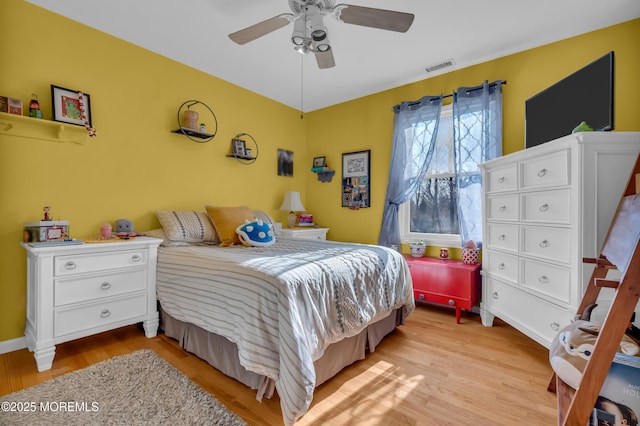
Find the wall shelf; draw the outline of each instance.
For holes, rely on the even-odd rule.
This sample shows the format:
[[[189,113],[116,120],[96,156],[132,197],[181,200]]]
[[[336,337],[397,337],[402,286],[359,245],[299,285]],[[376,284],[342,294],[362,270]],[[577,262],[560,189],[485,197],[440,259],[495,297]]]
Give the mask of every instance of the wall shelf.
[[[38,119],[24,116],[0,112],[0,134],[10,136],[54,142],[65,143],[85,144],[88,138],[88,133],[84,126],[80,126],[42,119]]]
[[[180,129],[174,130],[173,133],[179,134],[183,134],[189,136],[198,138],[203,139],[211,139],[216,135],[214,134],[208,133],[197,131],[197,130],[184,127],[180,127]]]
[[[215,138],[218,128],[218,123],[214,111],[205,103],[198,100],[189,100],[182,103],[177,112],[177,122],[179,127],[177,130],[173,130],[172,133],[181,134],[185,136],[195,143],[207,143]],[[199,106],[202,108],[206,109],[210,114],[214,122],[214,128],[212,133],[205,132],[189,127],[184,127],[181,123],[181,114],[184,108],[189,109],[193,106]]]
[[[324,170],[320,171],[314,171],[314,173],[317,173],[318,180],[321,182],[331,182],[333,177],[335,173],[335,170]]]

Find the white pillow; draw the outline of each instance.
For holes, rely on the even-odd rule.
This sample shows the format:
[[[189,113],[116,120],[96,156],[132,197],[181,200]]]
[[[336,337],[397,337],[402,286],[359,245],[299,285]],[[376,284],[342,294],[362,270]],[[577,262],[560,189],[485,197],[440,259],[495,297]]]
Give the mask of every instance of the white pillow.
[[[176,241],[193,243],[200,242],[218,242],[216,233],[212,223],[208,215],[205,211],[173,211],[157,210],[156,214],[162,226],[167,238],[172,241]]]
[[[270,225],[274,233],[276,232],[276,227],[277,229],[275,222],[271,217],[270,215],[265,212],[261,210],[255,210],[253,213],[256,220],[261,220],[266,223]]]

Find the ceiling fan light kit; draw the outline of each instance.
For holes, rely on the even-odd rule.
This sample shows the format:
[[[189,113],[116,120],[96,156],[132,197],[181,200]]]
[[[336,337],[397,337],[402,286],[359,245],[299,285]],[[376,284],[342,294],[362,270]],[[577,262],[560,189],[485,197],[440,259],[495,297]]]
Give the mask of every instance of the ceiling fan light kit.
[[[406,32],[412,24],[415,15],[408,13],[344,4],[334,5],[334,0],[288,0],[289,6],[293,13],[284,13],[230,34],[229,38],[238,44],[242,45],[268,34],[293,22],[293,30],[291,38],[295,50],[304,54],[312,52],[315,54],[318,67],[322,69],[334,67],[335,63],[328,35],[328,31],[323,19],[325,15],[330,15],[335,19],[344,23],[398,32]]]

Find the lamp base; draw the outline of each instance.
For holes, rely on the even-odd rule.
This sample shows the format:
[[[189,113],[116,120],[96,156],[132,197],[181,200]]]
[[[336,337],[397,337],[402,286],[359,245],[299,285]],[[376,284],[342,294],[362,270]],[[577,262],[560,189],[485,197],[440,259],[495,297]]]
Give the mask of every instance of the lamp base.
[[[297,218],[297,214],[292,211],[288,214],[288,227],[290,228],[294,228],[296,223]]]

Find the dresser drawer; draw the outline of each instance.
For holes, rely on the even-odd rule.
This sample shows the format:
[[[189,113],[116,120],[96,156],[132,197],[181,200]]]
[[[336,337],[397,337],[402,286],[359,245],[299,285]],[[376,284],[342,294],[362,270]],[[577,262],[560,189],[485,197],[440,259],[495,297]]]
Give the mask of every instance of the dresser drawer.
[[[138,250],[127,250],[81,255],[56,256],[54,262],[55,276],[61,276],[121,268],[146,265],[147,261],[146,251],[142,249]]]
[[[518,225],[514,225],[498,223],[489,223],[488,228],[489,232],[487,237],[487,245],[509,251],[517,252],[518,248]]]
[[[548,223],[553,223],[570,224],[570,212],[571,208],[570,201],[570,192],[567,188],[562,190],[554,190],[539,192],[524,193],[522,196],[522,201],[523,220],[528,221],[538,221]]]
[[[483,303],[487,303],[492,313],[511,323],[517,323],[519,328],[525,328],[528,335],[534,335],[547,343],[546,347],[550,346],[551,342],[561,328],[570,323],[570,316],[566,310],[554,304],[494,279],[489,278],[485,282],[488,302],[483,299]]]
[[[569,167],[568,169],[569,153],[568,149],[539,157],[531,158],[520,163],[523,189],[542,187],[566,185],[569,183]]]
[[[516,256],[500,252],[490,250],[486,250],[483,254],[483,270],[495,276],[498,276],[515,284],[518,280],[518,270],[519,266],[518,257]]]
[[[76,278],[62,279],[56,280],[54,286],[54,306],[61,306],[69,304],[119,295],[144,290],[146,289],[146,269],[137,269],[135,270],[125,271],[118,273],[104,273],[98,276],[88,276]]]
[[[522,259],[522,285],[538,293],[552,297],[562,303],[570,303],[570,291],[571,285],[569,268],[562,267],[529,259]]]
[[[511,220],[515,221],[519,219],[519,198],[518,194],[511,194],[509,195],[487,197],[487,220]]]
[[[517,169],[516,164],[514,164],[498,169],[494,169],[487,172],[487,180],[486,184],[488,193],[513,190],[517,189]]]
[[[129,319],[146,315],[147,311],[147,293],[139,293],[130,297],[113,300],[107,300],[74,308],[66,309],[59,309],[54,312],[54,337],[59,337],[64,335],[110,324]]]
[[[567,228],[556,228],[537,226],[526,226],[522,225],[522,253],[566,263],[570,262],[570,230]]]

